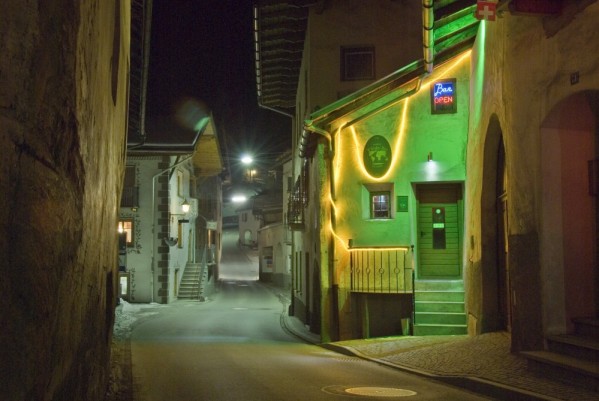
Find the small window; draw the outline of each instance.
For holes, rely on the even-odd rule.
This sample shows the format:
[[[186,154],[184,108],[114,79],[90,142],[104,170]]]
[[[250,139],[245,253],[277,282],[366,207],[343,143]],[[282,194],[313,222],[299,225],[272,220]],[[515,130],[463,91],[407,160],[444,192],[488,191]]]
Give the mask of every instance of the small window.
[[[367,80],[375,80],[375,51],[373,46],[365,46],[361,47],[341,47],[341,81]]]
[[[177,192],[178,196],[183,197],[183,174],[181,171],[177,171]]]
[[[386,219],[390,218],[390,192],[370,192],[370,201],[371,219]]]
[[[118,227],[118,232],[121,233],[125,233],[126,235],[126,246],[129,248],[134,246],[133,237],[133,232],[134,224],[132,219],[121,219],[123,220],[119,220]]]

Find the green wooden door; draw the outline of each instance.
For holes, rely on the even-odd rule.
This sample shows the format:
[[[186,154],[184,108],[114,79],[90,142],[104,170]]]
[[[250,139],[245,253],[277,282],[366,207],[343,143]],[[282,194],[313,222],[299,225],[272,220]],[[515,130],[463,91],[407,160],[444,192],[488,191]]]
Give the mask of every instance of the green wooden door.
[[[418,279],[461,279],[461,234],[460,230],[462,219],[461,185],[457,184],[446,184],[444,185],[421,185],[417,186],[418,208],[418,250],[419,254],[418,273]]]

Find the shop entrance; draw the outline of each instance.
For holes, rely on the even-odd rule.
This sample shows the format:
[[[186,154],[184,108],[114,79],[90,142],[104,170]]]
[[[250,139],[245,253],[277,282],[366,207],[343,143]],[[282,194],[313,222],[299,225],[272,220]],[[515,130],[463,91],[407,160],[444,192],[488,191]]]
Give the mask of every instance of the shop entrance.
[[[417,277],[422,280],[433,279],[439,279],[456,280],[461,278],[462,271],[461,266],[461,228],[463,220],[462,211],[462,184],[423,184],[416,187],[416,195],[418,202],[418,244],[419,260],[417,272]]]

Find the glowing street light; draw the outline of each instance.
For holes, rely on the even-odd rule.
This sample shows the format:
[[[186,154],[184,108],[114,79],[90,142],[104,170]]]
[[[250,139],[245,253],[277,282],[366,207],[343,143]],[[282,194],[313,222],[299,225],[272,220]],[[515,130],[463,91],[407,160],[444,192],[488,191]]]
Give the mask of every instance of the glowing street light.
[[[234,195],[232,198],[232,202],[237,203],[243,203],[247,201],[247,197],[244,195]]]
[[[241,158],[241,162],[246,165],[251,165],[253,162],[253,158],[251,156],[247,155],[243,155]]]

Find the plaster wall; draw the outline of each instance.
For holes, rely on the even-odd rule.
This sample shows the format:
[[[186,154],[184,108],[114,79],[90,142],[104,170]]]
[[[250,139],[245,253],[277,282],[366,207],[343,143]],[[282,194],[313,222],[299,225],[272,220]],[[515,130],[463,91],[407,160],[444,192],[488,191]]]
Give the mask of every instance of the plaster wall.
[[[134,218],[134,246],[127,250],[127,270],[130,274],[130,302],[152,302],[152,238],[152,218],[156,216],[152,212],[153,199],[152,192],[153,175],[159,173],[158,164],[162,159],[158,157],[138,157],[127,159],[127,165],[136,165],[136,183],[139,189],[139,207],[136,212],[128,208],[121,208],[120,217]]]
[[[396,105],[358,124],[344,129],[336,135],[334,170],[336,186],[337,232],[341,245],[347,245],[348,239],[353,239],[354,246],[391,246],[415,244],[414,230],[416,205],[412,185],[417,183],[445,181],[460,182],[465,179],[465,153],[468,127],[469,59],[465,57],[458,62],[453,59],[452,70],[442,68],[428,79],[421,90],[407,101],[402,101]],[[429,83],[447,75],[457,78],[457,89],[458,113],[431,115]],[[370,175],[364,167],[364,148],[368,140],[375,135],[383,136],[391,145],[392,159],[388,173],[378,178]],[[370,219],[368,186],[376,189],[378,185],[389,185],[392,190],[391,219]],[[396,196],[409,196],[410,205],[407,212],[396,212]],[[433,161],[427,162],[427,156],[430,151],[433,155]]]
[[[168,268],[163,270],[159,276],[158,281],[166,280],[166,286],[168,290],[166,297],[166,302],[171,302],[176,300],[176,289],[181,278],[188,261],[193,261],[193,256],[195,253],[194,237],[195,233],[195,220],[197,213],[197,200],[191,198],[190,193],[190,179],[191,173],[189,168],[185,162],[174,169],[169,181],[169,235],[174,238],[178,238],[179,242],[175,245],[169,247]],[[181,206],[186,200],[190,205],[190,209],[188,213],[184,213]],[[187,222],[179,222],[179,220],[187,220]],[[177,160],[170,160],[175,164]]]
[[[479,286],[484,282],[485,266],[480,264],[485,245],[481,240],[481,200],[483,183],[484,147],[489,123],[495,114],[504,138],[508,178],[509,254],[510,274],[512,278],[513,321],[512,336],[514,350],[540,348],[542,330],[563,325],[563,288],[546,291],[555,272],[540,263],[545,253],[550,252],[551,244],[542,238],[541,205],[548,200],[542,196],[541,125],[556,104],[571,95],[581,91],[599,88],[599,31],[595,28],[599,15],[599,3],[594,2],[590,5],[571,6],[557,19],[506,14],[495,22],[482,22],[473,55],[472,72],[470,134],[468,145],[466,202],[470,205],[466,212],[467,238],[472,238],[466,253],[467,265],[467,307],[478,332],[486,328],[485,317],[492,310],[480,298],[485,289]],[[571,85],[570,74],[574,72],[579,72],[580,82]]]
[[[424,82],[420,91],[411,97],[353,126],[345,128],[335,134],[335,158],[332,164],[333,176],[335,184],[335,281],[338,286],[338,298],[340,314],[339,331],[341,338],[351,338],[361,334],[355,332],[358,323],[353,315],[347,312],[353,309],[350,293],[350,263],[347,248],[350,238],[354,247],[393,246],[409,246],[417,244],[417,205],[413,185],[417,183],[448,182],[463,182],[466,176],[465,165],[465,153],[468,129],[470,57],[464,54],[440,67]],[[364,167],[364,149],[367,141],[374,135],[381,135],[389,142],[392,152],[392,159],[388,172],[381,177],[372,177]],[[456,78],[457,113],[431,115],[430,83],[442,78]],[[391,219],[370,219],[369,190],[391,190]],[[408,212],[397,212],[396,196],[408,196]],[[412,256],[409,252],[406,266],[413,266]],[[430,151],[433,155],[433,161],[427,162],[427,156]],[[322,199],[323,205],[329,204],[329,199]],[[323,231],[330,231],[325,225]]]
[[[318,6],[311,7],[310,11],[307,34],[310,40],[308,67],[310,72],[310,106],[324,106],[362,87],[386,76],[401,66],[406,65],[422,56],[422,33],[421,26],[412,22],[421,20],[422,6],[418,1],[402,1],[392,2],[385,0],[371,0],[367,2],[356,0],[334,0],[326,3],[321,13]],[[371,81],[341,81],[340,70],[341,46],[371,46],[375,46],[375,78]]]
[[[129,50],[130,1],[55,1],[31,2],[7,0],[3,2],[0,23],[0,145],[4,152],[0,162],[0,292],[0,320],[4,322],[0,335],[0,393],[3,399],[51,400],[55,399],[103,400],[106,389],[109,353],[116,296],[117,262],[117,218],[124,168]]]

